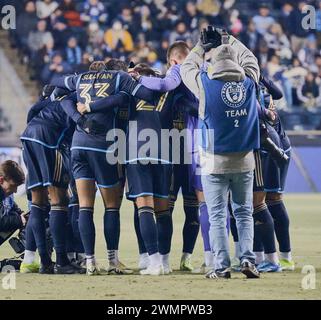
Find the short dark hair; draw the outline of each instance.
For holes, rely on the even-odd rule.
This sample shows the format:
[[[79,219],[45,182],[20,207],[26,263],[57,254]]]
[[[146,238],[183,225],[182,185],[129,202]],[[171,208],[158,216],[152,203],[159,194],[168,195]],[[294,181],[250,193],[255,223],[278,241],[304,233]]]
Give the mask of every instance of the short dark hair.
[[[137,72],[141,75],[146,76],[154,76],[158,75],[156,73],[148,64],[144,63],[140,63],[136,65],[133,70]]]
[[[89,71],[94,71],[101,72],[105,70],[106,70],[106,65],[104,61],[94,61],[94,63],[93,61],[89,67]]]
[[[119,59],[111,58],[105,65],[107,70],[114,70],[118,71],[120,70],[126,72],[128,71],[128,67],[126,63],[123,61]]]
[[[24,184],[25,180],[25,175],[20,165],[16,162],[11,160],[7,160],[0,164],[0,176],[4,177],[4,179],[9,180],[11,180],[18,185]]]
[[[183,56],[187,56],[190,50],[186,42],[182,41],[177,41],[170,45],[167,51],[167,59],[169,62],[170,57],[175,54],[181,55]]]

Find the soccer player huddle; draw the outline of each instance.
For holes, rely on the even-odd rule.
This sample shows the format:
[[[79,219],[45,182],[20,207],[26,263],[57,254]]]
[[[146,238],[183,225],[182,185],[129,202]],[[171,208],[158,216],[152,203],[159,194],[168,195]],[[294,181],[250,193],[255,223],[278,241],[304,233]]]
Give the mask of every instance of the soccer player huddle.
[[[295,269],[291,254],[288,216],[282,198],[290,153],[290,144],[275,109],[274,101],[281,98],[282,94],[272,82],[261,76],[256,58],[240,41],[216,28],[216,40],[211,42],[201,41],[191,50],[184,41],[172,43],[167,52],[168,72],[163,76],[143,62],[135,66],[116,59],[93,62],[85,73],[58,78],[44,88],[42,95],[29,111],[26,128],[22,134],[23,158],[28,171],[27,186],[30,203],[30,215],[26,228],[26,249],[20,269],[21,273],[62,274],[84,273],[88,275],[111,274],[132,274],[133,270],[124,265],[119,259],[120,221],[120,209],[124,195],[133,202],[134,223],[139,252],[138,266],[142,275],[162,275],[171,273],[170,257],[173,229],[172,213],[181,189],[185,218],[183,229],[183,243],[180,271],[206,274],[207,278],[231,278],[231,271],[240,271],[250,278],[259,278],[261,272],[276,272]],[[245,157],[251,175],[248,183],[251,187],[249,231],[244,230],[242,218],[242,199],[237,201],[235,184],[227,185],[224,201],[211,196],[201,175],[212,168],[224,162],[225,152],[233,153],[234,160],[228,165],[241,168]],[[251,124],[250,145],[243,148],[244,143],[220,134],[218,124],[205,130],[208,108],[207,97],[226,117],[234,129],[245,131]],[[103,227],[107,250],[108,267],[104,270],[97,265],[95,254],[95,239],[94,208],[97,191],[99,191],[104,205]],[[217,222],[211,212],[220,205],[224,226],[220,232],[225,242],[231,229],[235,247],[235,255],[232,259],[217,239]],[[200,228],[204,246],[204,262],[200,268],[193,268],[191,258]],[[46,230],[50,230],[57,262],[52,261]],[[215,91],[208,89],[211,82],[222,83],[221,94],[214,95]],[[202,152],[203,143],[207,151],[215,141],[214,158]],[[232,56],[226,60],[219,62],[224,52]],[[275,233],[279,243],[280,259],[276,249]],[[34,260],[37,249],[40,257],[40,265]],[[255,158],[255,170],[251,169],[251,157]],[[224,78],[215,77],[216,72],[221,72]],[[224,249],[228,258],[221,258]],[[259,122],[264,129],[259,131]],[[229,65],[231,61],[238,66]]]

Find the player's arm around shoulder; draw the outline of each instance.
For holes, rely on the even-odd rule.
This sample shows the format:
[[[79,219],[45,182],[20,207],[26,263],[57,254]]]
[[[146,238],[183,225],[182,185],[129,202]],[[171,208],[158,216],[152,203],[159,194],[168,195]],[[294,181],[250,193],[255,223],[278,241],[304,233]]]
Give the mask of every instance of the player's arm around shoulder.
[[[257,58],[254,55],[245,45],[234,37],[233,36],[229,36],[229,42],[234,49],[235,49],[237,53],[237,57],[239,65],[243,68],[246,74],[247,75],[253,79],[256,83],[258,83],[260,78],[260,70]]]
[[[205,52],[199,41],[188,55],[184,61],[180,68],[180,73],[183,82],[192,93],[198,98],[200,97],[200,92],[202,89],[202,85],[200,75],[202,66],[204,62],[204,56]]]

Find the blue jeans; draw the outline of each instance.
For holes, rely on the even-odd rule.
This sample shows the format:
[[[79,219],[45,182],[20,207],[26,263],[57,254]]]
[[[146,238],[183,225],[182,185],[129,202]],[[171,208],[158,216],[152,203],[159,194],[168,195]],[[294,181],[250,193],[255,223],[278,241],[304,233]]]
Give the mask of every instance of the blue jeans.
[[[252,213],[253,215],[253,171],[249,172],[225,174],[202,175],[202,182],[205,199],[208,209],[210,228],[209,234],[210,238],[211,248],[216,255],[215,270],[230,267],[229,245],[228,236],[226,232],[227,207],[228,201],[228,193],[230,190],[231,196],[231,203],[234,216],[235,216],[239,239],[241,258],[241,262],[247,260],[252,263],[256,262],[253,250],[254,227]]]

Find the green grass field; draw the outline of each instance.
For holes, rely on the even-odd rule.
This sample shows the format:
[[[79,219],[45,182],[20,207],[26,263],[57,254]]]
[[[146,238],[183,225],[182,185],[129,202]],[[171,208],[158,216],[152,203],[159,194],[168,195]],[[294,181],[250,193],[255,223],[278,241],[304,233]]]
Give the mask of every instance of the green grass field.
[[[0,299],[141,299],[145,300],[150,299],[234,299],[321,299],[321,195],[307,195],[294,194],[286,196],[285,200],[291,219],[291,232],[293,253],[296,264],[296,272],[272,274],[265,274],[258,280],[246,280],[242,274],[233,273],[231,280],[206,280],[203,275],[195,275],[178,271],[182,245],[182,239],[181,232],[183,220],[182,202],[180,198],[177,203],[174,215],[174,233],[172,245],[171,261],[174,271],[173,275],[158,277],[140,276],[139,274],[123,276],[106,276],[88,277],[84,275],[66,276],[53,275],[49,276],[33,274],[16,274],[16,290],[4,290],[0,284]],[[138,252],[133,225],[133,212],[131,203],[126,201],[122,206],[121,215],[121,237],[120,252],[121,260],[127,265],[136,269]],[[102,202],[98,197],[95,216],[96,220],[96,252],[101,266],[107,266],[102,226]],[[301,283],[305,275],[301,273],[304,265],[313,265],[316,271],[316,289],[303,290]],[[193,263],[196,268],[203,262],[201,235],[199,236],[193,258]],[[11,256],[13,252],[10,246],[6,243],[0,249],[0,259]],[[23,198],[18,200],[23,208],[26,204]],[[5,276],[0,274],[0,279]]]

